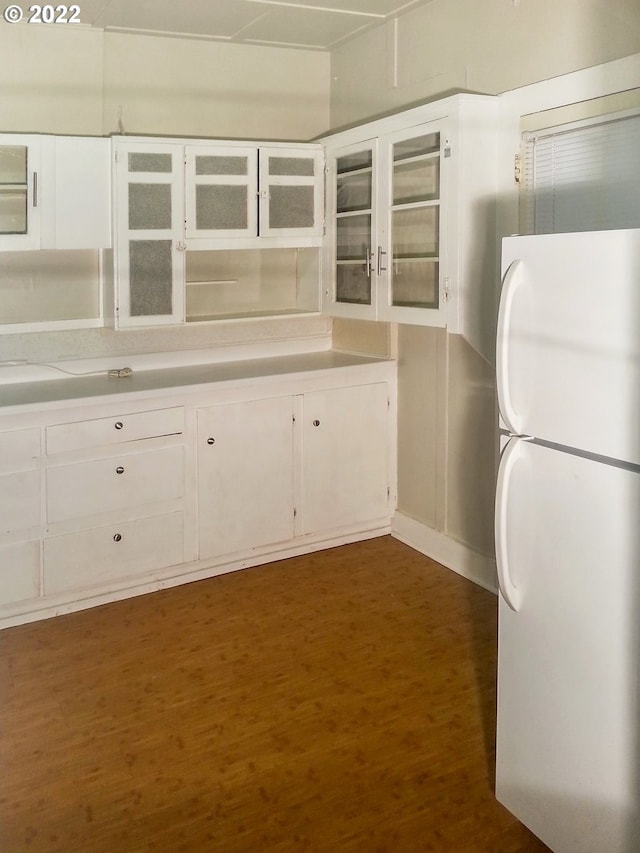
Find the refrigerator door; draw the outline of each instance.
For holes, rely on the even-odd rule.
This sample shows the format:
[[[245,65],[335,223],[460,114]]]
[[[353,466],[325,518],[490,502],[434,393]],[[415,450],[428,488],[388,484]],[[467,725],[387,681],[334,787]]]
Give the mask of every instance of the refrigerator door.
[[[504,238],[502,260],[504,276],[498,324],[497,357],[499,403],[502,422],[512,433],[530,435],[543,440],[634,463],[640,463],[640,229]]]
[[[640,683],[638,661],[640,657],[640,474],[512,437],[503,454],[498,483],[496,527],[498,556],[501,572],[516,593],[515,610],[501,594],[499,605],[499,633],[496,797],[556,853],[637,853],[640,834]]]

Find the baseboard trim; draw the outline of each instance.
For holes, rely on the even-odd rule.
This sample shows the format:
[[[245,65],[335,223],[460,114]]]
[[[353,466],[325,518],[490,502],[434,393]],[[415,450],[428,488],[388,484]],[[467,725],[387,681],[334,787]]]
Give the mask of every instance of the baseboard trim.
[[[392,536],[487,590],[497,594],[496,569],[495,560],[473,550],[467,546],[436,530],[401,513],[396,512],[392,525]]]

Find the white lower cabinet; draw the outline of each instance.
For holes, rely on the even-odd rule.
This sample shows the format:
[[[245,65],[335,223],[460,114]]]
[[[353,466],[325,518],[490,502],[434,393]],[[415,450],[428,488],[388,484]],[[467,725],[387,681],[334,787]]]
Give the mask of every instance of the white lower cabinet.
[[[37,599],[41,592],[40,573],[41,473],[40,466],[40,452],[41,432],[38,427],[0,432],[0,607],[30,600]]]
[[[372,522],[389,516],[390,488],[388,457],[389,438],[388,419],[388,388],[383,382],[369,385],[333,389],[305,394],[303,398],[302,441],[303,445],[302,524],[304,533],[311,533]]]
[[[50,468],[47,472],[47,519],[51,523],[139,506],[182,497],[184,490],[184,453],[182,445],[134,453],[123,453],[118,456]]]
[[[183,535],[183,512],[173,513],[116,523],[47,539],[44,544],[44,595],[50,595],[70,590],[88,589],[114,581],[137,578],[146,572],[182,563],[184,558]]]
[[[327,389],[297,395],[208,408],[198,412],[199,504],[200,558],[218,556],[280,542],[292,541],[295,537],[371,526],[376,521],[390,517],[389,424],[388,387],[384,382],[369,385]]]
[[[40,517],[40,470],[32,470],[4,475],[0,477],[0,535],[9,534],[38,525]]]
[[[285,396],[205,408],[198,411],[198,494],[199,554],[201,559],[228,554],[292,539],[294,534],[293,409],[293,397]]]
[[[0,546],[0,607],[38,598],[40,594],[40,541],[24,541]]]
[[[59,409],[46,406],[0,416],[0,628],[262,563],[389,532],[395,499],[395,365],[329,353],[309,356],[310,369],[303,370],[297,357],[262,367],[237,365],[219,368],[225,380],[160,390],[157,395],[126,393],[126,406],[105,395],[83,402],[63,400]],[[336,361],[349,369],[332,369]]]

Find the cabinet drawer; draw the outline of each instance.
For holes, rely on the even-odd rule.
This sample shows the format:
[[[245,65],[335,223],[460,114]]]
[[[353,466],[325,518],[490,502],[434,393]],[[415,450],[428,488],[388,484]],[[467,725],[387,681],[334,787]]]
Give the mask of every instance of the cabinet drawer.
[[[166,435],[181,434],[184,429],[184,411],[182,407],[168,409],[126,414],[112,417],[51,426],[46,428],[46,448],[48,454],[78,450],[96,446],[111,445]]]
[[[32,598],[38,597],[40,592],[40,543],[35,541],[28,541],[0,547],[0,606],[9,604]]]
[[[40,454],[40,432],[39,428],[34,428],[0,433],[0,474],[15,471],[20,471],[35,468]]]
[[[0,476],[0,535],[6,534],[36,526],[40,523],[40,470],[32,470]]]
[[[57,522],[182,497],[184,490],[184,451],[182,445],[160,449],[50,468],[47,471],[47,490],[46,501],[48,522]]]
[[[115,579],[134,578],[146,572],[182,563],[184,558],[183,517],[182,512],[176,512],[103,526],[76,533],[51,538],[44,542],[44,594],[49,595],[68,590],[103,584]]]

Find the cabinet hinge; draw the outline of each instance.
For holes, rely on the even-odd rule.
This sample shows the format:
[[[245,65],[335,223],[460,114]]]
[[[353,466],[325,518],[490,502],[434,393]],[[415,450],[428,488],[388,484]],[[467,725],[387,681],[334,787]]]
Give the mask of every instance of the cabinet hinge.
[[[294,506],[293,512],[293,516],[294,518],[297,517],[297,510]]]
[[[521,180],[521,157],[520,153],[516,153],[514,159],[514,180],[516,184],[519,184]]]
[[[117,164],[118,160],[118,153],[117,149],[114,153],[114,160]]]
[[[295,415],[292,415],[292,422],[295,423],[296,421],[296,419]]]
[[[391,499],[390,498],[391,493],[390,490],[390,486],[387,486],[387,500]]]
[[[450,297],[450,282],[449,277],[445,277],[444,280],[443,296],[445,302],[448,302]]]

